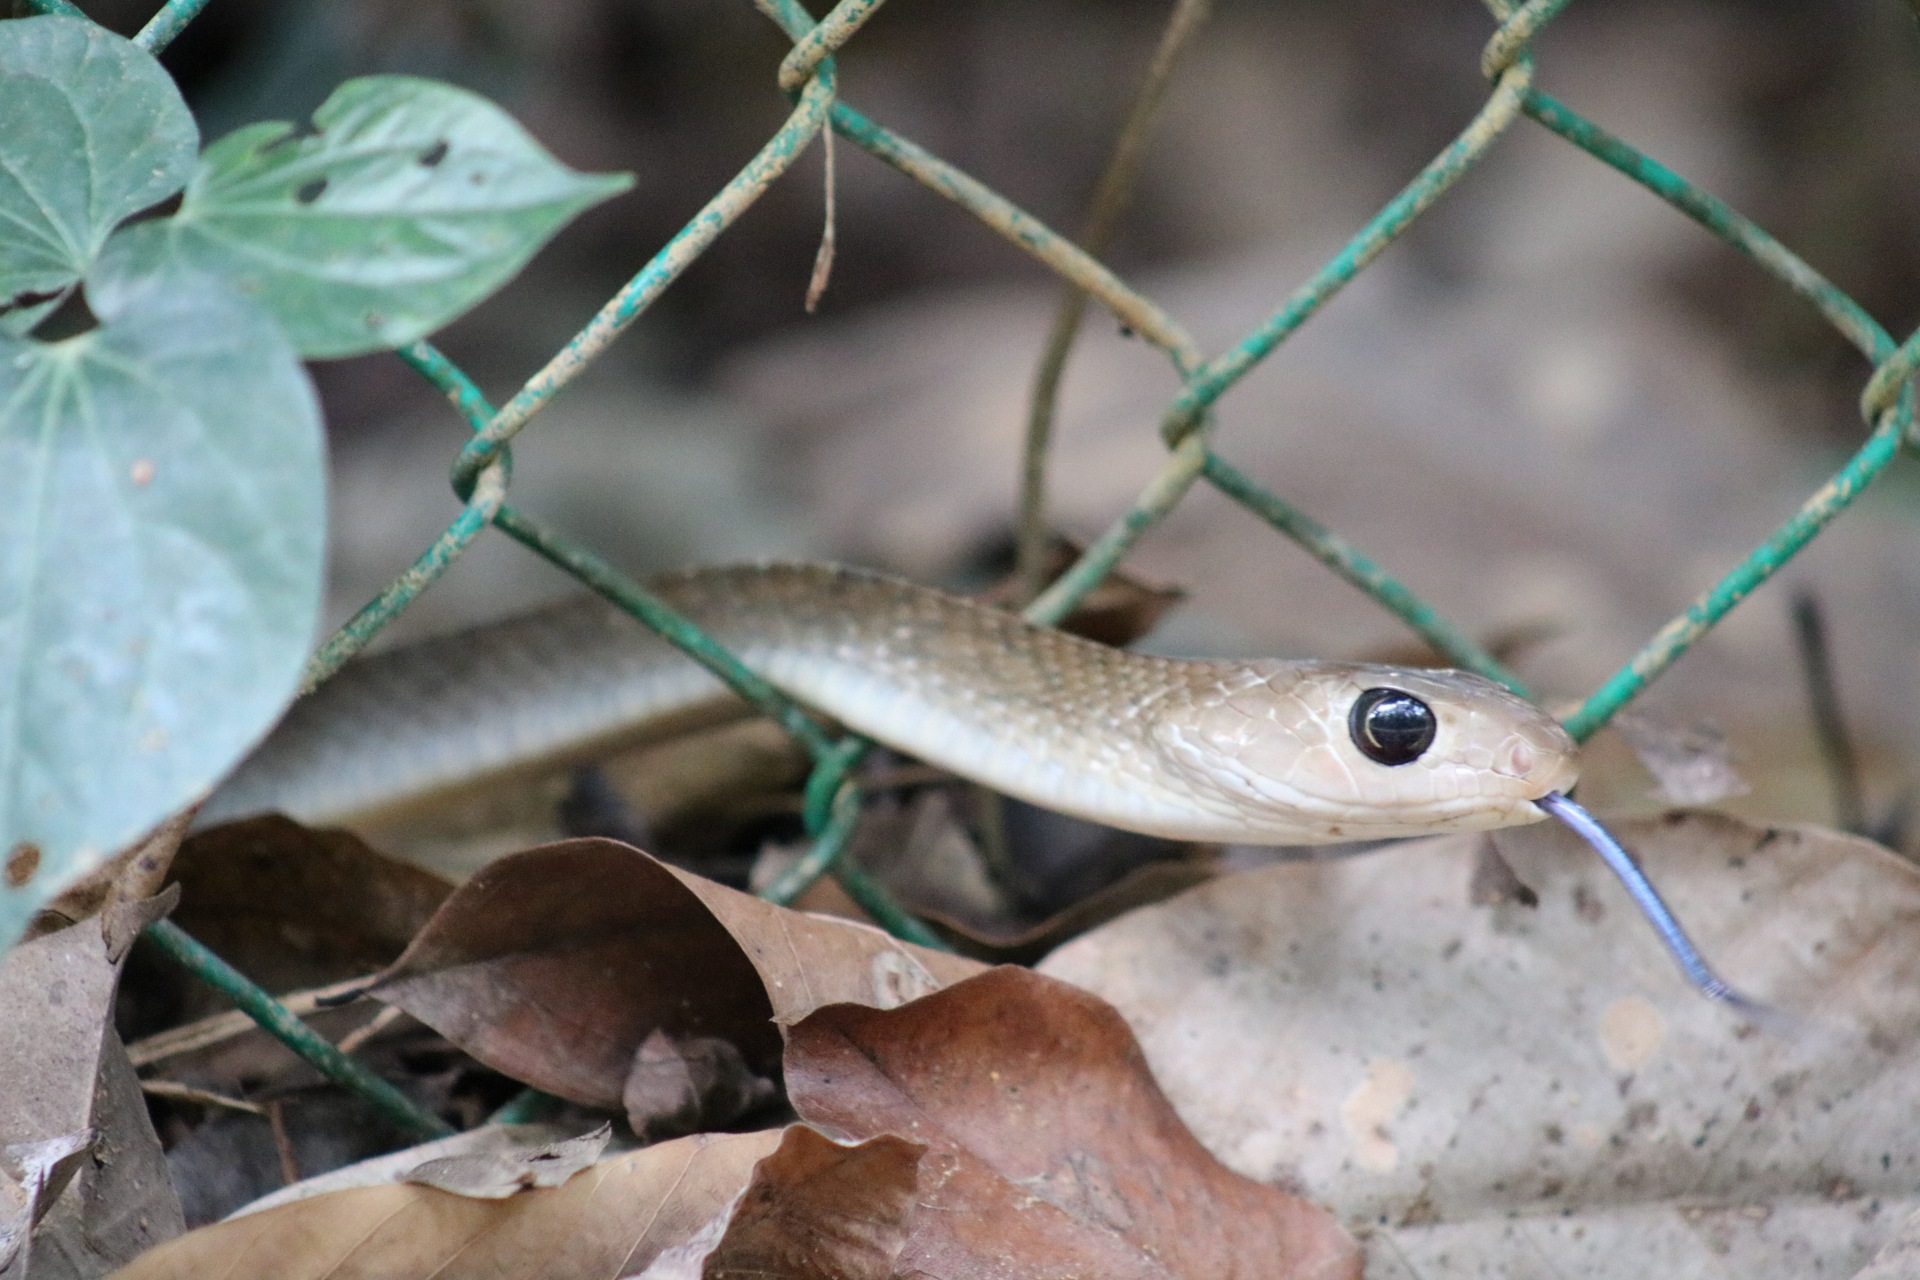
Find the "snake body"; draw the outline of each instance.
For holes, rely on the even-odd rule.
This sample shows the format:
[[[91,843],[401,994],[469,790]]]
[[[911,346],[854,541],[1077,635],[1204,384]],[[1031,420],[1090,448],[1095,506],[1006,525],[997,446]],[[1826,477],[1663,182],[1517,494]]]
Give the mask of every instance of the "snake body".
[[[1540,820],[1536,799],[1573,784],[1577,748],[1552,718],[1492,683],[1467,673],[1324,662],[1175,660],[1108,648],[936,590],[857,570],[817,564],[699,569],[658,579],[650,587],[779,689],[856,731],[1015,797],[1101,823],[1176,839],[1275,844],[1325,843],[1499,827]],[[710,674],[612,606],[590,598],[358,660],[300,703],[208,802],[202,822],[276,809],[309,823],[350,822],[513,773],[549,770],[726,714],[732,695]],[[1413,760],[1385,766],[1358,749],[1355,702],[1388,689],[1432,708],[1431,742]]]

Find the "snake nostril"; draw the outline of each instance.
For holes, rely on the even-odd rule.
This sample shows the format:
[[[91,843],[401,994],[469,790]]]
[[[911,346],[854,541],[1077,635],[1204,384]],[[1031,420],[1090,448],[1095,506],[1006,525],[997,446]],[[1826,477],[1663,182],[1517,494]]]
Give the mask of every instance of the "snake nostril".
[[[1517,778],[1527,778],[1537,766],[1537,756],[1532,747],[1523,740],[1514,740],[1509,745],[1500,764],[1496,766],[1498,772]]]

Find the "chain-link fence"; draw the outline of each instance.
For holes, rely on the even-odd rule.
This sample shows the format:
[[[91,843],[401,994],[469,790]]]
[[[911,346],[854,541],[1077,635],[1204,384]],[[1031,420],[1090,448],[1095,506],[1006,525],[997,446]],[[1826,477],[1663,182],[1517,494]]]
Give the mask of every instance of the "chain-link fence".
[[[879,0],[844,0],[817,23],[795,0],[754,0],[794,43],[777,73],[794,109],[757,155],[503,406],[493,406],[461,369],[425,341],[399,350],[400,358],[441,390],[474,431],[452,466],[452,483],[465,508],[414,564],[319,648],[306,669],[303,692],[318,686],[414,600],[488,527],[496,528],[584,582],[706,666],[803,744],[814,760],[803,813],[812,848],[764,894],[788,902],[823,875],[833,874],[864,909],[898,936],[937,947],[940,939],[842,855],[860,812],[860,795],[850,770],[867,744],[834,735],[700,631],[594,553],[508,501],[512,441],[822,136],[850,142],[967,212],[1058,275],[1067,289],[1036,380],[1025,457],[1020,562],[1034,593],[1024,614],[1041,624],[1059,621],[1200,481],[1213,485],[1394,613],[1450,661],[1526,693],[1513,673],[1358,548],[1251,479],[1214,445],[1211,408],[1471,171],[1505,132],[1526,118],[1637,182],[1738,250],[1814,308],[1866,357],[1872,369],[1859,403],[1869,433],[1856,453],[1762,543],[1650,638],[1564,721],[1576,739],[1589,738],[1848,506],[1891,461],[1914,423],[1910,379],[1920,364],[1920,333],[1899,344],[1857,304],[1765,231],[1713,196],[1534,87],[1533,38],[1565,8],[1569,0],[1486,0],[1499,24],[1480,60],[1492,91],[1472,121],[1330,259],[1234,346],[1210,356],[1154,301],[1128,286],[1096,256],[1113,231],[1172,64],[1205,8],[1199,0],[1178,0],[1079,245],[1045,225],[994,191],[839,99],[834,56],[879,8]],[[1168,456],[1162,468],[1064,575],[1041,591],[1036,577],[1045,527],[1045,464],[1054,393],[1087,299],[1095,300],[1171,362],[1183,384],[1160,421]],[[206,0],[171,0],[137,40],[156,50],[191,21]],[[186,959],[191,940],[162,925],[162,944]],[[41,12],[76,12],[62,0],[35,0]]]

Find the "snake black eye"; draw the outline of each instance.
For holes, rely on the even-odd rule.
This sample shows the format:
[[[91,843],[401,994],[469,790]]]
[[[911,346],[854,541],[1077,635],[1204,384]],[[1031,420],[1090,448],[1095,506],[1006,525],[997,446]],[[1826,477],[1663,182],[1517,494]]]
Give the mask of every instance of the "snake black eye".
[[[1428,705],[1412,695],[1392,688],[1379,687],[1366,690],[1356,699],[1349,717],[1350,735],[1356,747],[1371,760],[1386,766],[1402,765],[1418,759],[1433,742],[1437,728],[1436,716]]]

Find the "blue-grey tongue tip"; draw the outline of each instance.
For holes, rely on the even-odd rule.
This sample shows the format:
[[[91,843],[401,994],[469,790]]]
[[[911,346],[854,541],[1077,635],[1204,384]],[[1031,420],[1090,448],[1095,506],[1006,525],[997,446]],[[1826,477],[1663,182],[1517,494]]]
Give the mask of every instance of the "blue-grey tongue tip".
[[[1558,792],[1549,792],[1534,802],[1547,813],[1567,826],[1590,845],[1620,880],[1691,984],[1708,998],[1727,1005],[1763,1022],[1775,1021],[1780,1015],[1776,1010],[1739,992],[1716,974],[1699,953],[1640,866],[1603,825],[1581,806]]]

